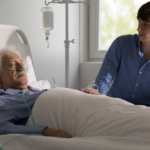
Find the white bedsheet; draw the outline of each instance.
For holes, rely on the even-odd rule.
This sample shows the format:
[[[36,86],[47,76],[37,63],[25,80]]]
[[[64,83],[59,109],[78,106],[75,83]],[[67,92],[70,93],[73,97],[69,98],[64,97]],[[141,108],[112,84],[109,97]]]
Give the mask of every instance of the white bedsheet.
[[[115,137],[109,137],[100,136],[96,137],[76,137],[69,139],[62,138],[46,137],[27,137],[19,138],[8,143],[3,149],[4,150],[149,150],[150,148],[149,139],[129,138],[130,137],[126,138],[122,137],[123,138]],[[11,138],[12,138],[19,135],[18,134],[14,135],[6,135],[0,136],[0,145]]]
[[[32,111],[36,126],[37,125],[46,126],[57,129],[63,130],[68,132],[74,137],[70,139],[47,137],[23,137],[12,141],[5,146],[4,150],[10,149],[13,150],[50,150],[48,149],[57,150],[63,149],[66,150],[130,150],[150,150],[150,108],[145,106],[136,106],[125,101],[117,98],[111,98],[107,96],[97,96],[86,94],[76,90],[67,89],[63,88],[56,88],[48,91],[39,96],[34,106]],[[15,134],[11,135],[6,135],[0,136],[0,146],[9,139],[16,136]],[[26,124],[28,125],[32,125],[31,117]]]

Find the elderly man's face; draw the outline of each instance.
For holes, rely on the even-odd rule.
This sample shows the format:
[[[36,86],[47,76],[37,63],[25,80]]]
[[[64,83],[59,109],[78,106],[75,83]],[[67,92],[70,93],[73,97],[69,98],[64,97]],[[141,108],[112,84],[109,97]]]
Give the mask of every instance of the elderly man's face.
[[[0,82],[9,86],[17,88],[21,88],[25,86],[26,84],[27,86],[28,80],[27,76],[26,71],[12,70],[8,69],[7,67],[3,67],[2,70],[1,72],[0,70]],[[22,69],[24,68],[23,61],[20,56],[16,53],[10,53],[10,55],[4,55],[3,58],[3,62],[2,66],[12,66],[18,68],[22,68]]]

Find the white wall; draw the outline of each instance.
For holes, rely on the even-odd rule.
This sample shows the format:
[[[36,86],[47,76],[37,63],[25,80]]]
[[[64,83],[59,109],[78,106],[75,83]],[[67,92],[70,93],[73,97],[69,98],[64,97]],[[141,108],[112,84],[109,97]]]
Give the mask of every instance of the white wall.
[[[53,88],[54,87],[53,80],[52,82],[48,55],[47,50],[45,44],[45,36],[44,31],[41,30],[40,25],[40,11],[41,7],[45,7],[44,0],[0,0],[0,24],[7,24],[14,25],[19,27],[23,30],[27,37],[30,45],[37,78],[37,80],[48,79]],[[54,14],[54,28],[51,32],[50,39],[50,51],[51,59],[53,74],[55,77],[58,86],[65,87],[65,49],[64,45],[65,35],[65,4],[50,4],[49,6],[53,8]],[[79,4],[69,4],[69,40],[75,39],[75,44],[70,44],[70,71],[69,88],[79,89]]]
[[[95,80],[101,67],[102,63],[103,62],[83,62],[81,63],[80,64],[80,88],[82,88],[82,89],[86,87],[90,82]]]
[[[80,5],[80,63],[84,62],[88,62],[89,58],[88,59],[89,44],[88,46],[89,33],[88,35],[89,31],[88,33],[89,27],[89,20],[88,16],[89,6],[85,5],[81,4],[83,5]],[[89,2],[86,0],[80,0],[80,2]]]
[[[81,5],[80,6],[80,82],[79,87],[81,88],[85,88],[91,81],[95,80],[96,77],[100,69],[102,63],[100,62],[89,62],[90,58],[89,60],[89,6]],[[88,0],[84,0],[84,2],[88,2]]]

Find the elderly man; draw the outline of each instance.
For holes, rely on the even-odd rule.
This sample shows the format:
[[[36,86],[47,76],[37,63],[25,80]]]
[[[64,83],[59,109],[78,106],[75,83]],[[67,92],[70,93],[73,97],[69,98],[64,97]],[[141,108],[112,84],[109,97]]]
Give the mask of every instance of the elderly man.
[[[72,136],[67,133],[67,132],[59,130],[53,129],[51,129],[45,126],[27,126],[25,125],[27,121],[30,114],[28,109],[23,99],[23,89],[25,94],[25,99],[31,110],[36,100],[39,95],[46,91],[47,90],[39,90],[31,87],[27,85],[28,81],[28,78],[25,70],[23,61],[19,54],[14,50],[10,48],[5,49],[1,50],[0,53],[0,81],[2,88],[0,91],[1,95],[0,96],[0,135],[7,134],[42,134],[46,136],[62,137],[67,138],[71,138]],[[86,91],[97,95],[96,91],[90,89],[91,91],[92,92]]]

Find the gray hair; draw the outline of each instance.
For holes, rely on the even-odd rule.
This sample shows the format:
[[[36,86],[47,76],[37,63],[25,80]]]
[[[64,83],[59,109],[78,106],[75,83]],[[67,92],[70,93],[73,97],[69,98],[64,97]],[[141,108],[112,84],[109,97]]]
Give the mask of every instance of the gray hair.
[[[17,53],[21,58],[21,56],[17,50],[17,48],[13,45],[8,45],[0,49],[0,65],[1,67],[2,66],[3,60],[3,56],[6,55],[10,55],[10,53]],[[3,69],[0,67],[0,71]]]

